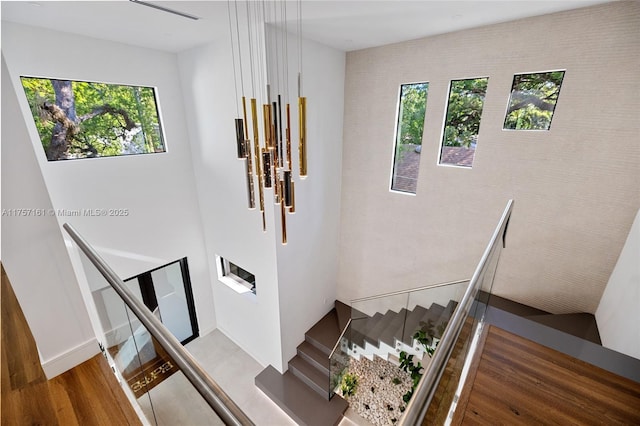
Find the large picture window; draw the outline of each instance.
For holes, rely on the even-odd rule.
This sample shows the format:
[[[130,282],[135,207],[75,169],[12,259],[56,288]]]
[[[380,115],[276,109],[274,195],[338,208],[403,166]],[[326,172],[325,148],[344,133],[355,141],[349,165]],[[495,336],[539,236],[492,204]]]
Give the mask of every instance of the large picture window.
[[[394,162],[391,189],[393,190],[411,193],[416,193],[422,143],[428,87],[427,81],[419,83],[403,84],[400,89],[394,156]]]
[[[165,150],[155,92],[154,88],[81,81],[63,80],[22,76],[21,80],[44,151],[49,161],[96,157],[103,157],[162,152]]]
[[[503,128],[513,130],[549,130],[565,72],[560,70],[540,73],[520,74],[514,75],[511,93]]]
[[[463,167],[472,167],[477,144],[481,117],[489,78],[473,78],[475,79],[451,80],[450,88],[439,163],[443,165],[451,165]]]

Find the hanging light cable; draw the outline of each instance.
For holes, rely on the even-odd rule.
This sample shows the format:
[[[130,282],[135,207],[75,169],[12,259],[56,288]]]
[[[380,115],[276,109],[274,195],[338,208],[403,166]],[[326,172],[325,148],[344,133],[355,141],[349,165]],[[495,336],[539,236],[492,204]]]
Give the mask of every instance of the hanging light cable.
[[[246,160],[247,188],[250,208],[256,207],[253,183],[254,175],[252,164],[255,164],[255,176],[258,180],[258,191],[263,230],[266,231],[265,189],[273,189],[274,203],[280,207],[282,243],[287,244],[286,213],[295,213],[295,195],[293,173],[289,87],[289,57],[286,0],[267,5],[265,0],[246,3],[247,37],[251,82],[250,115],[248,111],[245,91],[239,18],[237,0],[234,1],[235,19],[235,41],[234,38],[230,4],[228,0],[229,19],[237,116],[241,116],[238,99],[242,99],[242,118],[236,118],[236,132],[239,158]],[[297,0],[298,90],[299,156],[300,179],[307,177],[306,116],[306,98],[302,93],[302,11],[301,0]],[[236,69],[235,43],[237,43],[239,69]],[[241,98],[238,92],[238,71],[240,75]],[[262,104],[262,117],[259,117],[258,101]],[[259,125],[262,120],[262,144]],[[249,137],[249,127],[253,130]],[[251,145],[253,139],[253,154]]]

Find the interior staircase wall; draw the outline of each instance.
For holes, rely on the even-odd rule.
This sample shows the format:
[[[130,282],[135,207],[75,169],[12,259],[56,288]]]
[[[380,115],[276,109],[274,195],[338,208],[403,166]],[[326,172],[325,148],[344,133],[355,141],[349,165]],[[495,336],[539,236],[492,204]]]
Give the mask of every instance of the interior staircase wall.
[[[640,210],[639,210],[614,269],[611,275],[595,315],[603,345],[604,346],[626,354],[640,360],[640,223]]]
[[[347,53],[338,299],[346,300],[453,280],[470,278],[508,199],[516,200],[493,290],[500,296],[554,313],[595,312],[640,204],[640,146],[638,142],[640,99],[633,85],[640,67],[640,3],[622,1],[519,20]],[[437,165],[450,80],[489,77],[473,168],[467,169]],[[429,88],[416,196],[389,191],[399,89],[402,83],[429,81]],[[560,70],[566,71],[550,131],[506,131],[502,128],[514,74]]]
[[[67,253],[62,235],[55,217],[46,215],[6,213],[2,218],[2,260],[35,341],[45,374],[49,379],[60,374],[98,353],[98,347],[72,266]],[[38,165],[18,103],[16,93],[11,84],[3,53],[2,60],[2,192],[1,207],[4,212],[25,209],[42,209],[46,212],[53,207],[43,176]]]

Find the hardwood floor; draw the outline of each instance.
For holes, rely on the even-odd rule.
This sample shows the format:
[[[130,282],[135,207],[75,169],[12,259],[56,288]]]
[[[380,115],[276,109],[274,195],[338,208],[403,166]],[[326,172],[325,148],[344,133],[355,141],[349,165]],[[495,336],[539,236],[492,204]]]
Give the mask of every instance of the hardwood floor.
[[[141,423],[110,369],[107,362],[101,354],[50,380],[47,379],[41,367],[36,345],[3,267],[1,274],[1,384],[1,424],[14,426],[29,425],[59,425],[63,426],[76,425],[140,425]]]
[[[640,425],[640,384],[493,326],[489,326],[485,331],[484,341],[473,364],[458,404],[453,424],[461,425]]]
[[[423,420],[422,426],[441,425],[445,423],[448,413],[456,392],[470,343],[470,335],[474,329],[474,318],[468,317],[455,344],[439,383],[431,403]]]

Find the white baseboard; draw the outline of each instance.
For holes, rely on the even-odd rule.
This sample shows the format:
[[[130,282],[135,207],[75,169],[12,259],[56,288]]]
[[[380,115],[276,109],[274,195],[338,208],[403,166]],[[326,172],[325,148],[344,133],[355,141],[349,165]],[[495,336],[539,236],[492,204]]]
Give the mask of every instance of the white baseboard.
[[[51,379],[65,372],[91,358],[100,352],[100,350],[97,339],[93,338],[80,345],[43,362],[42,363],[42,367],[47,378],[47,379]]]

